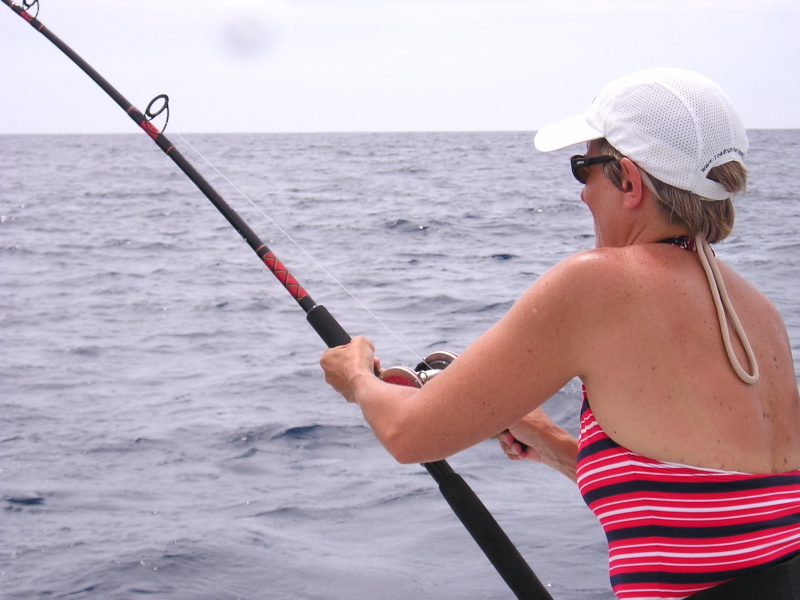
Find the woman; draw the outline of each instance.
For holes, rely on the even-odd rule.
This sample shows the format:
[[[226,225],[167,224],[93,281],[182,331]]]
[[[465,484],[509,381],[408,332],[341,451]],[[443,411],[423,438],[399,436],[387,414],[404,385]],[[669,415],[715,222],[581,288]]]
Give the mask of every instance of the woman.
[[[364,337],[325,353],[321,361],[328,382],[350,402],[358,404],[378,439],[400,463],[438,461],[507,429],[498,437],[507,456],[544,462],[576,480],[587,504],[597,514],[609,540],[609,570],[613,589],[620,598],[681,598],[784,561],[800,551],[800,403],[788,336],[778,312],[761,293],[726,265],[717,262],[708,244],[724,239],[733,226],[732,196],[745,189],[747,137],[735,109],[720,88],[701,75],[677,69],[651,69],[606,85],[586,113],[541,129],[535,140],[538,149],[548,151],[586,142],[586,154],[571,160],[574,175],[584,186],[580,197],[593,214],[597,248],[567,258],[539,278],[497,324],[476,340],[445,371],[419,390],[389,385],[374,376],[374,347]],[[575,376],[585,386],[580,441],[554,425],[539,407]]]

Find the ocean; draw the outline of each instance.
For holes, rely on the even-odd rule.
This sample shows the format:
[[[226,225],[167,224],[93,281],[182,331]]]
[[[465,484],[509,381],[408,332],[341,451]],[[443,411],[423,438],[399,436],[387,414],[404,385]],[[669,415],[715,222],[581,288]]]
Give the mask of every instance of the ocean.
[[[342,599],[504,599],[514,597],[452,512],[421,465],[397,465],[374,439],[356,407],[346,403],[325,384],[317,361],[325,346],[305,321],[305,314],[210,203],[145,135],[0,136],[0,583],[3,599],[167,599],[171,600]],[[592,222],[567,165],[570,150],[538,155],[529,132],[471,133],[167,135],[278,256],[317,302],[325,305],[350,334],[372,338],[384,365],[409,365],[437,350],[459,352],[502,316],[524,289],[557,261],[595,244]],[[611,600],[604,535],[570,480],[538,464],[508,462],[493,440],[447,459],[480,497],[556,600]],[[800,149],[800,130],[751,130],[750,192],[738,202],[736,229],[715,253],[760,287],[779,309],[789,330],[797,370],[800,355],[800,194],[792,161]],[[557,422],[576,434],[581,386],[573,381],[545,405]]]

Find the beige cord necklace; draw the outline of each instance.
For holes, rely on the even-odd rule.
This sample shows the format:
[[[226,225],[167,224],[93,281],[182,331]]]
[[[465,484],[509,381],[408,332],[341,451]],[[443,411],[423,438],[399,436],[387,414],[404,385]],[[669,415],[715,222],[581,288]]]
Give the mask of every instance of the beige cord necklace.
[[[715,305],[725,347],[730,362],[734,370],[741,380],[748,384],[755,384],[759,379],[759,369],[752,348],[742,325],[730,300],[714,254],[702,235],[697,235],[697,251],[708,280]],[[735,354],[733,350],[727,324],[726,311],[734,330],[742,344],[748,359],[752,375],[745,371]]]

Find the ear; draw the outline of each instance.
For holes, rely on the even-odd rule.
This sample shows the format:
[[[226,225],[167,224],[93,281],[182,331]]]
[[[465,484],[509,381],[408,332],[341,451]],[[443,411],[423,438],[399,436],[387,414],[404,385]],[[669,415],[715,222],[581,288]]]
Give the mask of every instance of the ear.
[[[625,194],[624,203],[624,208],[636,208],[641,204],[646,189],[642,180],[641,175],[636,165],[629,158],[625,157],[620,160],[621,174],[621,191]]]

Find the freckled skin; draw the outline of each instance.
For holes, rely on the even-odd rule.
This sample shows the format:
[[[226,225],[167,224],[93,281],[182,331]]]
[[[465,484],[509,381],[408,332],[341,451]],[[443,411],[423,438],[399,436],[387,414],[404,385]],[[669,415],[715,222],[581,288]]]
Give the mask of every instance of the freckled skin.
[[[618,189],[603,175],[601,166],[594,166],[580,197],[594,216],[596,248],[565,259],[536,280],[507,314],[460,355],[445,371],[419,390],[390,386],[373,377],[373,347],[367,340],[357,339],[349,346],[327,351],[321,360],[328,382],[360,408],[377,437],[400,462],[429,462],[441,459],[508,429],[499,439],[507,456],[542,461],[574,479],[576,440],[554,425],[538,407],[576,376],[584,383],[597,421],[613,440],[633,451],[657,460],[752,473],[772,473],[800,469],[800,403],[788,336],[778,312],[758,290],[719,260],[719,267],[732,302],[752,345],[762,377],[754,386],[744,383],[734,372],[726,354],[709,286],[697,254],[658,241],[691,233],[682,225],[669,222],[645,186],[634,164],[622,158],[623,185]],[[748,365],[742,346],[732,331],[733,349],[742,364]],[[587,156],[596,151],[590,141]]]

